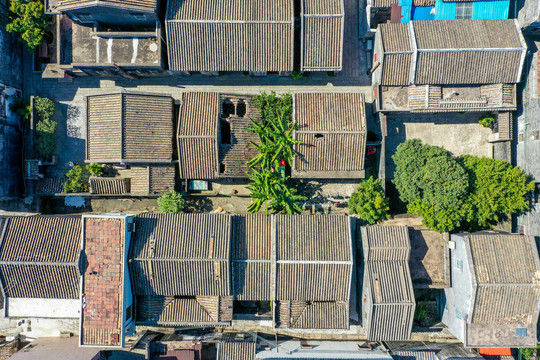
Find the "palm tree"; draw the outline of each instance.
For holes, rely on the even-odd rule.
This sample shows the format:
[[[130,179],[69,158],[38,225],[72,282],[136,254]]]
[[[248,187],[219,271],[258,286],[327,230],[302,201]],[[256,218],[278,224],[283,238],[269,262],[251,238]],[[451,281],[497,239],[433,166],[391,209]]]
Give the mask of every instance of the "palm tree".
[[[265,210],[267,216],[269,209],[276,213],[294,214],[303,211],[297,202],[307,200],[307,198],[301,195],[297,195],[297,190],[287,185],[288,177],[282,178],[277,171],[260,171],[253,168],[253,172],[248,174],[248,176],[252,182],[247,188],[251,191],[251,196],[254,200],[252,204],[248,207],[248,211],[254,213],[259,211],[264,204]]]

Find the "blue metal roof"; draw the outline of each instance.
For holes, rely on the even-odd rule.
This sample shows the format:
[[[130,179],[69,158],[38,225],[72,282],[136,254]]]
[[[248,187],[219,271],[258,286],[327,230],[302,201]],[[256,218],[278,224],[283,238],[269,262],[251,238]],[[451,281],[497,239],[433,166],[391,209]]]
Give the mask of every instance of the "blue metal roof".
[[[413,0],[399,0],[399,4],[401,7],[402,16],[401,23],[407,23],[411,20],[454,20],[456,15],[456,2],[436,0],[434,14],[431,14],[433,7],[429,6],[425,7],[413,6]],[[472,19],[507,19],[509,14],[510,0],[487,0],[483,1],[472,1],[473,7]]]

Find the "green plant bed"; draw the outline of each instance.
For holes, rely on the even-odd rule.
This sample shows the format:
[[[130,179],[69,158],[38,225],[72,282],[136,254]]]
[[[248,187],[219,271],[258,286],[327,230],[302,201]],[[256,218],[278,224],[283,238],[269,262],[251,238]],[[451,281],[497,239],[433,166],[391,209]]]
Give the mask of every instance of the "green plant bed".
[[[487,128],[492,128],[493,126],[496,122],[496,118],[491,114],[486,114],[479,119],[479,124]]]
[[[437,307],[437,303],[433,301],[418,301],[416,307],[414,317],[414,321],[417,325],[423,327],[428,327],[432,326],[436,324],[440,321],[438,314]]]

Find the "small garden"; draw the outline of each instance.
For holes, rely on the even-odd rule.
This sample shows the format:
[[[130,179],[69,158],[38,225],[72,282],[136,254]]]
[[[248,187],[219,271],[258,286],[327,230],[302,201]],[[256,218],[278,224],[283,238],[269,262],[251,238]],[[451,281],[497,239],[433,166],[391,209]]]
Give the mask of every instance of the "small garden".
[[[250,169],[248,176],[251,183],[246,187],[251,191],[250,195],[253,200],[252,204],[248,207],[248,211],[254,213],[264,207],[266,216],[270,212],[292,214],[302,212],[299,202],[307,200],[305,196],[299,195],[297,190],[292,184],[290,177],[286,176],[287,167],[291,167],[294,156],[294,145],[300,143],[292,137],[297,125],[292,119],[292,98],[290,94],[277,95],[273,92],[269,94],[263,93],[255,97],[255,105],[261,114],[261,124],[251,119],[252,125],[247,129],[258,135],[260,144],[251,143],[258,151],[258,155],[246,163]]]

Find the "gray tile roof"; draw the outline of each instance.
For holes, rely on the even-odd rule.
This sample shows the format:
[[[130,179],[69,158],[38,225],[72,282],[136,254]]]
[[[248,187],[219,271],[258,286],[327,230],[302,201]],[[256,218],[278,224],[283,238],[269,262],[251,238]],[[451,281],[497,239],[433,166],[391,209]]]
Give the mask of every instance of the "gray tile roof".
[[[364,275],[362,300],[363,326],[366,331],[369,340],[409,340],[411,333],[415,308],[415,302],[409,266],[410,246],[408,229],[404,226],[372,226],[361,228],[361,232],[364,260]]]
[[[349,326],[349,306],[348,302],[315,302],[293,301],[280,301],[276,303],[277,320],[280,328],[305,329],[347,329]]]
[[[166,19],[167,37],[170,69],[174,71],[293,71],[293,41],[294,23],[293,2],[286,0],[235,0],[231,1],[223,0],[174,0],[169,2]]]
[[[398,0],[372,0],[372,7],[390,7],[394,4],[396,5],[398,4]]]
[[[272,228],[270,219],[263,215],[259,214],[251,215],[235,215],[233,219],[233,263],[232,267],[233,279],[233,292],[237,300],[264,301],[272,298],[271,290],[272,284],[273,261],[271,256],[272,252]]]
[[[129,193],[128,180],[124,178],[117,178],[95,177],[91,177],[89,180],[90,193],[94,194],[107,195],[124,195]]]
[[[145,94],[127,93],[123,92],[118,94],[87,96],[87,132],[86,159],[90,162],[117,163],[166,163],[172,161],[173,113],[173,99],[169,96]]]
[[[256,343],[252,342],[242,341],[244,342],[237,341],[233,342],[222,342],[218,343],[217,352],[217,360],[255,360]]]
[[[181,179],[212,179],[217,178],[218,166],[218,145],[217,141],[218,127],[218,121],[220,110],[219,93],[204,93],[183,93],[180,106],[177,133],[178,139],[179,169]]]
[[[342,68],[343,44],[344,22],[344,11],[343,0],[302,0],[302,7],[303,14],[302,19],[302,49],[301,68],[305,71],[340,71]]]
[[[471,318],[467,325],[467,346],[495,346],[500,345],[521,347],[536,343],[536,327],[540,305],[540,263],[535,242],[533,238],[521,235],[485,233],[480,233],[467,236],[472,263],[473,281],[473,297],[471,301],[473,305]],[[496,339],[483,335],[485,326],[495,329],[502,335]],[[516,332],[518,328],[526,329],[527,336],[517,336]]]
[[[0,275],[6,297],[74,299],[78,298],[79,289],[78,258],[81,242],[81,219],[77,217],[57,217],[35,216],[33,217],[15,217],[6,219],[3,231],[0,235],[1,242],[0,253]]]
[[[515,20],[442,20],[440,21],[412,21],[408,24],[381,24],[378,33],[382,41],[383,51],[381,85],[431,84],[435,85],[452,84],[474,84],[517,83],[520,79],[526,47],[518,26]]]
[[[134,290],[137,295],[188,296],[231,296],[229,266],[231,234],[231,217],[226,215],[206,214],[182,214],[174,215],[142,214],[136,218],[136,232],[132,243],[130,255],[132,276],[134,284]]]
[[[358,93],[337,94],[303,93],[294,95],[295,111],[294,117],[298,124],[295,137],[303,143],[295,145],[295,149],[299,154],[294,158],[292,177],[325,178],[345,178],[352,177],[356,178],[364,176],[364,162],[366,138],[366,127],[365,106],[362,94]]]
[[[152,165],[132,165],[130,173],[131,189],[131,194],[135,196],[160,196],[169,191],[175,189],[175,166],[171,164],[154,164]]]
[[[251,143],[259,143],[258,136],[246,129],[251,125],[251,120],[260,121],[260,114],[254,103],[254,96],[225,95],[214,93],[184,93],[182,99],[179,116],[178,141],[180,177],[190,179],[212,179],[220,177],[238,177],[245,178],[249,168],[245,163],[259,153]],[[224,141],[219,135],[224,133],[217,129],[224,123],[228,123],[230,131],[230,142]],[[222,107],[229,104],[237,110],[241,105],[245,107],[245,114],[240,114],[238,110],[233,114],[225,114]]]
[[[177,297],[155,296],[137,296],[137,324],[141,325],[158,326],[203,325],[220,325],[227,324],[232,318],[232,297],[185,297],[181,298]]]

